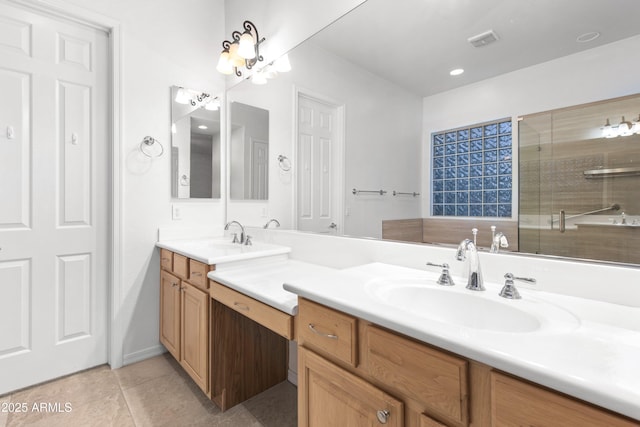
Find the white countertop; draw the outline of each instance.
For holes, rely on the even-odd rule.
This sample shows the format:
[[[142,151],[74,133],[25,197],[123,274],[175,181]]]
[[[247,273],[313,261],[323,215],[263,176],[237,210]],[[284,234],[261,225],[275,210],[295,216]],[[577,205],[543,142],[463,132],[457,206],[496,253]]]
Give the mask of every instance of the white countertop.
[[[290,259],[282,259],[274,261],[255,263],[247,263],[225,268],[207,273],[209,278],[291,315],[297,314],[297,295],[284,289],[283,285],[285,281],[298,281],[308,277],[325,276],[337,271],[333,269]]]
[[[251,245],[244,245],[236,243],[231,243],[230,239],[218,238],[207,238],[205,239],[183,239],[157,242],[156,246],[173,251],[206,264],[211,265],[240,261],[257,258],[287,254],[291,252],[291,248],[284,246],[259,242],[255,242]]]
[[[631,307],[539,291],[518,287],[523,300],[504,300],[509,304],[537,304],[552,306],[567,313],[577,321],[569,321],[560,329],[549,328],[527,333],[489,331],[430,320],[400,306],[394,306],[375,297],[367,284],[382,278],[433,281],[439,277],[436,273],[378,263],[373,263],[341,270],[329,270],[323,273],[287,278],[284,288],[293,293],[444,349],[636,419],[640,420],[640,309]],[[499,291],[503,284],[485,283],[487,290],[481,298],[493,298]],[[473,292],[464,290],[465,278],[454,277],[456,284],[454,292]]]

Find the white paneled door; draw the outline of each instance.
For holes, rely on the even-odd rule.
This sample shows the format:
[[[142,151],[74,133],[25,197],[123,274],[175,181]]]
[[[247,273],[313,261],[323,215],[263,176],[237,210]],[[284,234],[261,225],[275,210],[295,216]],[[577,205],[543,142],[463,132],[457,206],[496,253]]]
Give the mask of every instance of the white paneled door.
[[[340,222],[341,176],[340,158],[342,157],[340,107],[300,94],[298,94],[298,110],[297,121],[298,125],[297,146],[298,153],[297,188],[297,229],[305,231],[311,231],[319,233],[336,234]]]
[[[109,216],[107,175],[109,159],[107,60],[108,37],[105,32],[1,3],[0,11],[0,394],[107,362],[108,232]]]

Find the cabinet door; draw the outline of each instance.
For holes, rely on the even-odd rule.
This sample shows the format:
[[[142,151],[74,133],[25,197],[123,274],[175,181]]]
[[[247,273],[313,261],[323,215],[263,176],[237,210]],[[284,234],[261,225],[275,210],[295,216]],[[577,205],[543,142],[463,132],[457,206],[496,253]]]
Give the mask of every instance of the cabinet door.
[[[208,392],[208,364],[209,298],[208,294],[189,284],[183,281],[181,289],[182,293],[182,333],[181,358],[180,363],[202,390],[206,393]]]
[[[492,400],[492,425],[497,427],[524,426],[553,427],[557,426],[570,427],[598,427],[605,426],[609,427],[638,426],[637,422],[622,417],[529,383],[495,372],[491,372]]]
[[[383,424],[394,427],[400,427],[404,425],[404,410],[403,403],[363,380],[335,365],[303,347],[299,347],[299,386],[298,393],[299,427],[358,426],[376,426]]]
[[[180,300],[180,279],[165,271],[161,271],[160,308],[160,341],[177,360],[180,360],[180,311],[181,307]]]

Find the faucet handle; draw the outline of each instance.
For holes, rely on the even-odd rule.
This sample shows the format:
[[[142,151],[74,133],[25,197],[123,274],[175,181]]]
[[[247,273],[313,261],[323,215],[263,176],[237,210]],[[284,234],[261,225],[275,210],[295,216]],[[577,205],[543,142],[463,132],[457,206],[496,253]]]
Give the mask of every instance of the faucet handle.
[[[430,266],[441,267],[442,271],[440,276],[437,281],[437,284],[444,286],[454,286],[455,284],[449,272],[449,265],[446,263],[438,264],[427,262],[426,265]]]
[[[232,243],[240,243],[240,240],[238,238],[237,233],[233,233],[233,238]]]
[[[244,245],[248,246],[252,245],[252,243],[250,239],[253,237],[249,235],[246,235],[245,238]]]
[[[507,273],[504,275],[505,283],[499,294],[499,296],[509,299],[521,299],[520,295],[514,284],[514,280],[517,280],[535,284],[537,280],[533,278],[517,277],[511,273]]]

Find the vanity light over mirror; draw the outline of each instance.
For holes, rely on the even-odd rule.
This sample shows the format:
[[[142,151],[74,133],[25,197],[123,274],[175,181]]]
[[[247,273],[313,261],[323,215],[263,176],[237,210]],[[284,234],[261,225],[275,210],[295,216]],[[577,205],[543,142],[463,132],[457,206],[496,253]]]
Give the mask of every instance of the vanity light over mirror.
[[[606,139],[603,130],[608,118],[611,127],[638,119],[640,104],[632,95],[640,92],[640,84],[631,76],[639,64],[633,53],[640,44],[640,26],[636,24],[640,3],[634,0],[567,0],[563,1],[487,0],[476,2],[441,2],[368,0],[288,53],[293,70],[260,87],[245,80],[227,90],[228,99],[269,110],[269,151],[289,157],[295,167],[285,180],[275,167],[269,173],[269,196],[266,209],[229,204],[228,208],[254,225],[262,224],[265,209],[286,228],[330,234],[444,244],[457,243],[478,227],[478,245],[487,248],[491,245],[491,225],[509,238],[509,251],[634,263],[638,262],[602,254],[565,250],[557,240],[572,234],[578,218],[572,216],[620,203],[621,209],[589,214],[594,222],[620,224],[624,210],[628,227],[621,238],[628,247],[629,233],[638,233],[632,221],[640,215],[640,207],[626,202],[634,182],[638,177],[609,176],[599,180],[585,177],[584,172],[619,168],[621,159],[636,163],[637,154],[605,146],[638,139],[640,135]],[[510,122],[512,151],[508,157],[510,165],[496,173],[511,175],[510,209],[506,215],[486,217],[434,215],[432,204],[433,191],[432,136],[453,130],[470,129],[493,122]],[[531,169],[535,160],[539,172],[552,167],[557,171],[571,162],[574,174],[603,190],[589,195],[566,192],[568,169],[556,176],[540,172],[538,183],[522,174]],[[450,203],[471,203],[458,195],[458,181],[470,182],[469,167],[460,156],[466,142],[457,138],[448,142],[457,152],[449,154],[456,168]],[[529,205],[531,191],[554,195],[540,207]],[[557,226],[559,212],[564,209],[570,232],[560,233]],[[519,241],[527,233],[540,240],[548,227],[554,233],[548,241]],[[567,148],[559,158],[545,157],[550,151]],[[581,139],[588,139],[589,153],[577,147]],[[491,198],[491,188],[479,187],[481,197]],[[529,152],[535,144],[542,148],[534,160]],[[592,246],[609,231],[589,237]],[[522,142],[524,132],[539,140]],[[586,127],[599,135],[581,136]],[[492,150],[490,141],[479,150]],[[583,159],[590,154],[601,161]],[[454,69],[464,69],[464,73],[450,73]],[[558,179],[554,186],[544,180]],[[582,180],[572,187],[584,187]],[[546,120],[542,130],[537,123]],[[624,97],[624,108],[617,102]]]
[[[171,90],[171,160],[172,164],[171,193],[173,198],[184,199],[219,199],[221,195],[221,160],[220,99],[204,92],[173,86]]]

